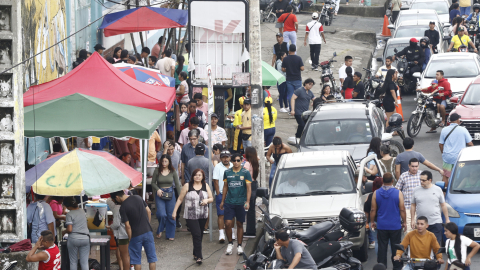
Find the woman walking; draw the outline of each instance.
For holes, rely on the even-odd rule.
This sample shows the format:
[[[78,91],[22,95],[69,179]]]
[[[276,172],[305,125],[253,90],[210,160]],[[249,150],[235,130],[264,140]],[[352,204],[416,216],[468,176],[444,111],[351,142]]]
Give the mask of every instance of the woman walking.
[[[180,82],[180,83],[176,89],[176,94],[177,102],[180,103],[188,103],[190,100],[189,95],[188,97],[189,91],[188,85],[186,81],[187,77],[188,76],[186,72],[183,71],[179,73],[178,78]]]
[[[176,223],[172,216],[173,210],[175,207],[175,194],[173,188],[174,183],[178,193],[181,191],[181,184],[179,181],[178,175],[172,164],[171,158],[169,155],[163,154],[160,159],[158,168],[154,172],[152,179],[152,188],[155,195],[156,214],[159,224],[157,231],[157,238],[161,238],[163,230],[166,230],[166,238],[171,241],[173,241],[175,237]]]
[[[65,197],[63,203],[69,211],[66,216],[66,230],[63,232],[69,234],[67,244],[69,254],[70,266],[70,270],[76,270],[79,262],[82,270],[89,270],[88,260],[90,251],[90,238],[85,211],[78,207],[78,202],[72,197]]]
[[[279,92],[279,100],[280,112],[289,112],[288,101],[287,96],[286,81],[278,85],[277,83],[277,88]],[[286,56],[285,52],[284,51],[281,55],[281,59],[277,59],[276,62],[276,69],[284,76],[286,76],[286,72],[282,72],[282,66],[283,60]]]
[[[395,82],[397,78],[397,74],[396,70],[392,69],[391,69],[387,72],[386,76],[385,81],[382,88],[383,88],[381,92],[385,93],[385,97],[383,99],[383,107],[384,107],[387,118],[389,120],[391,116],[395,111],[397,104],[397,99],[396,92],[398,88]],[[388,120],[386,123],[387,127],[388,125]]]
[[[368,149],[367,150],[367,157],[373,154],[376,155],[377,159],[378,160],[382,159],[381,158],[380,148],[382,144],[381,139],[378,137],[374,137],[371,141]],[[372,175],[371,179],[369,180],[373,180],[375,178],[372,178],[374,175],[379,176],[378,171],[376,168],[376,165],[374,160],[372,160],[367,163],[367,167],[365,167],[365,172],[366,172]]]
[[[202,244],[203,232],[208,216],[208,204],[213,202],[213,197],[210,188],[205,181],[205,175],[204,171],[200,169],[195,169],[192,174],[193,179],[183,186],[179,197],[176,203],[175,208],[172,214],[172,218],[176,220],[176,212],[185,198],[184,218],[186,219],[187,225],[192,235],[193,245],[193,256],[197,263],[197,264],[201,264],[203,259],[202,250]]]
[[[279,137],[274,137],[273,140],[273,145],[270,145],[266,156],[268,161],[271,163],[271,172],[269,178],[269,187],[271,188],[272,181],[276,170],[276,167],[282,155],[288,153],[292,153],[291,149],[287,144],[283,143],[281,138]],[[273,160],[272,158],[273,155]]]
[[[177,64],[175,70],[175,89],[176,87],[177,89],[181,82],[178,77],[179,75],[182,71],[186,73],[187,73],[187,70],[188,66],[184,65],[185,59],[183,55],[180,55],[177,60]]]
[[[116,253],[117,260],[120,270],[129,270],[130,264],[130,259],[128,249],[129,240],[128,235],[125,228],[125,224],[121,222],[120,205],[115,203],[111,198],[107,198],[107,204],[113,213],[113,222],[108,228],[112,230],[114,235],[117,248]]]
[[[251,195],[249,203],[250,207],[247,212],[247,216],[246,220],[247,222],[246,227],[246,231],[243,237],[250,238],[256,238],[256,217],[255,213],[256,213],[255,207],[256,193],[258,185],[257,179],[259,175],[259,165],[257,152],[254,147],[247,147],[245,150],[246,161],[243,167],[250,172],[252,178],[251,187]]]
[[[347,76],[344,81],[342,87],[342,91],[344,94],[344,98],[347,99],[352,99],[352,95],[355,83],[354,85],[352,70],[352,68],[350,67],[346,67],[345,71],[347,75]]]
[[[480,244],[463,235],[460,235],[458,231],[458,227],[454,222],[450,222],[444,225],[445,232],[444,232],[447,238],[445,247],[448,260],[448,262],[445,267],[445,270],[448,270],[451,266],[453,264],[465,270],[470,270],[471,260],[473,256],[477,253],[480,247]],[[467,249],[469,247],[473,249],[467,254]]]
[[[277,118],[277,110],[272,106],[273,100],[271,97],[266,97],[265,100],[265,106],[263,110],[264,132],[264,136],[265,146],[269,146],[271,144],[276,131],[275,126],[275,122]]]

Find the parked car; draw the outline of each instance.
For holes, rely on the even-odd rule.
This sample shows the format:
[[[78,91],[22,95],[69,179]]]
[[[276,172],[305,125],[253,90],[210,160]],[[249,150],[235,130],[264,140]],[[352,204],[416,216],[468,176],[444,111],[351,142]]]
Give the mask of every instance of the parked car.
[[[458,113],[461,117],[462,122],[461,125],[466,127],[475,142],[480,142],[480,80],[480,76],[477,76],[470,84],[467,89],[461,97],[456,96],[451,98],[451,103],[458,103],[456,107],[452,112]]]
[[[459,229],[459,233],[475,241],[480,243],[480,213],[479,209],[480,201],[480,179],[478,176],[480,173],[480,157],[478,153],[480,150],[480,146],[475,146],[466,148],[461,151],[457,160],[453,167],[451,176],[447,187],[445,187],[445,183],[441,181],[435,183],[446,192],[445,199],[447,205],[448,213],[450,221],[456,223]]]
[[[432,9],[436,11],[440,19],[440,22],[445,23],[449,23],[449,9],[450,3],[446,0],[415,0],[411,3],[410,8],[410,10],[432,10]]]
[[[419,19],[431,21],[435,21],[439,26],[441,25],[444,27],[449,27],[452,25],[449,23],[440,23],[442,22],[436,11],[432,9],[416,9],[414,10],[401,10],[394,25],[393,30],[398,25],[403,22],[411,20],[419,20]],[[392,29],[390,25],[389,27],[391,29]]]
[[[392,36],[393,39],[398,38],[410,38],[414,37],[419,40],[424,37],[425,31],[429,29],[429,20],[420,19],[422,20],[412,20],[404,21],[398,24],[396,28],[393,29]],[[448,41],[450,40],[450,36],[445,35],[443,27],[439,27],[436,23],[435,28],[439,33],[440,38],[440,42],[437,47],[440,53],[447,51],[448,47]]]
[[[355,161],[348,151],[314,151],[312,152],[300,152],[282,155],[277,167],[273,180],[270,194],[263,195],[269,199],[268,212],[271,217],[278,216],[286,223],[297,230],[303,230],[324,221],[337,218],[344,207],[352,207],[363,211],[364,202],[372,190],[370,181],[363,187],[361,182],[353,178],[357,167]],[[368,238],[364,227],[357,236],[348,239],[354,244],[352,249],[356,258],[364,263],[368,258]],[[364,168],[370,160],[379,163],[375,155],[371,155],[360,161],[359,168]],[[360,170],[358,179],[362,179],[364,171]],[[265,238],[266,242],[272,237],[266,234]],[[291,186],[293,185],[297,187],[293,192]],[[384,175],[379,165],[380,175]],[[303,220],[301,224],[297,223],[299,219]]]
[[[347,100],[349,101],[338,101],[335,103],[330,103],[322,104],[312,111],[305,112],[302,116],[306,123],[304,131],[300,139],[299,146],[299,152],[316,151],[347,150],[357,162],[366,156],[370,142],[373,137],[380,137],[384,143],[390,144],[393,157],[404,151],[403,145],[399,142],[393,139],[391,133],[386,133],[385,128],[386,115],[372,102]]]
[[[480,75],[480,56],[474,53],[455,52],[456,53],[433,54],[426,68],[421,75],[420,80],[420,87],[423,88],[429,87],[433,79],[435,80],[437,70],[443,70],[445,79],[446,77],[450,83],[453,96],[461,96],[470,84],[473,79]]]

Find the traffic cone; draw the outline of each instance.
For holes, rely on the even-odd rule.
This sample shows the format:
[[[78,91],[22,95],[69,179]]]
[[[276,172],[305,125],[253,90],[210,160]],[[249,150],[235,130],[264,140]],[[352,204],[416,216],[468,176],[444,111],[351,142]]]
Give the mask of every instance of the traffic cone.
[[[397,87],[397,96],[398,104],[396,108],[396,112],[400,114],[402,116],[402,120],[403,122],[405,121],[404,118],[402,106],[401,101],[400,91],[401,92]]]
[[[391,33],[389,28],[388,27],[389,23],[388,19],[386,15],[384,15],[384,21],[382,31],[382,36],[391,36]]]

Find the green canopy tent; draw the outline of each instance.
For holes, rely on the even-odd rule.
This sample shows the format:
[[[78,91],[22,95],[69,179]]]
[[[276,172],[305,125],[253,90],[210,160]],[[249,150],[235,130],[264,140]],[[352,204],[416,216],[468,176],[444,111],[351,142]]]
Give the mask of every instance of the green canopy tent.
[[[150,139],[151,135],[160,124],[166,120],[166,113],[164,112],[127,105],[101,99],[82,94],[77,93],[42,103],[29,106],[24,108],[25,134],[26,137],[34,137],[38,136],[47,138],[56,136],[63,137],[70,137],[74,136],[83,137],[93,136],[100,137],[110,136],[117,137],[131,136],[140,139]]]
[[[262,86],[276,86],[278,82],[278,84],[280,84],[286,81],[286,79],[284,75],[283,75],[279,72],[273,67],[264,61],[262,61]]]

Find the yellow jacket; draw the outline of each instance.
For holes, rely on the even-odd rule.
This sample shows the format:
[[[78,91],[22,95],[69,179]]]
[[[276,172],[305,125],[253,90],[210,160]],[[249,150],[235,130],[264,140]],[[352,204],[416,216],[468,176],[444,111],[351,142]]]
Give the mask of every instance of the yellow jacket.
[[[242,115],[243,109],[239,109],[241,110],[237,110],[235,113],[233,125],[234,127],[238,127],[237,126],[242,124]]]
[[[277,115],[277,111],[272,105],[271,109],[273,120],[271,124],[270,123],[269,113],[267,108],[266,107],[263,109],[263,113],[264,129],[274,128],[275,126],[275,122],[277,118],[278,114]]]

